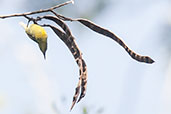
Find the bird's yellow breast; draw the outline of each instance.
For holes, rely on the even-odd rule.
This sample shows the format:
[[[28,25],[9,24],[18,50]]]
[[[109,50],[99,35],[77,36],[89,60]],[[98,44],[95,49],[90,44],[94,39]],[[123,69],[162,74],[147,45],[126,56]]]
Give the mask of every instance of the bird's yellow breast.
[[[47,34],[44,28],[36,24],[34,24],[30,25],[26,30],[26,33],[31,37],[32,37],[33,40],[42,40],[47,39]]]

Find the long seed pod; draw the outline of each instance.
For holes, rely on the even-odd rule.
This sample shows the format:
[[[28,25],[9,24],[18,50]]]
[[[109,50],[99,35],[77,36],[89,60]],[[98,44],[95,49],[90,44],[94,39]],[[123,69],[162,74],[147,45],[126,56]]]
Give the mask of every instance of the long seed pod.
[[[55,22],[57,24],[63,29],[68,37],[69,42],[72,43],[73,41],[73,46],[71,46],[78,50],[77,52],[77,56],[79,51],[81,53],[79,50],[79,49],[74,40],[74,38],[71,33],[71,31],[70,31],[68,26],[61,20],[54,16],[50,16],[46,15],[48,16],[43,16],[42,18],[48,19]],[[80,96],[77,102],[78,102],[84,97],[86,93],[87,81],[87,70],[85,62],[81,57],[82,61],[79,62],[82,63],[83,70],[83,74],[79,74],[82,76],[81,81],[82,79],[81,84],[81,91]],[[73,98],[73,102],[77,101],[75,100],[77,99]],[[70,50],[73,51],[72,47]],[[79,55],[81,56],[80,53]],[[76,57],[75,59],[77,59]]]
[[[87,68],[86,65],[82,57],[82,54],[81,51],[79,49],[74,39],[74,37],[72,35],[69,36],[57,28],[51,25],[44,25],[44,26],[47,26],[50,27],[56,34],[64,42],[70,50],[73,55],[79,67],[80,77],[79,77],[79,81],[75,90],[75,93],[73,98],[72,105],[71,105],[71,109],[70,110],[72,110],[73,107],[73,108],[76,102],[76,101],[79,102],[85,96],[85,93],[86,93],[86,87],[87,87]],[[78,99],[79,94],[80,94],[80,96],[79,99]],[[80,93],[80,88],[81,88],[81,93]],[[77,101],[77,99],[79,100]],[[68,28],[68,27],[67,27]]]
[[[108,30],[101,27],[93,23],[88,20],[84,19],[77,19],[77,21],[78,21],[82,24],[94,31],[98,33],[106,36],[114,40],[115,41],[126,50],[129,55],[134,59],[140,62],[143,62],[151,64],[155,61],[150,58],[151,57],[146,56],[142,56],[138,54],[137,54],[130,49],[128,47],[122,40],[113,33]]]
[[[44,16],[41,18],[47,19],[53,21],[61,27],[69,37],[71,34],[71,32],[66,24],[61,20],[54,16],[48,15]]]
[[[155,62],[154,60],[147,56],[142,56],[138,54],[135,53],[135,52],[128,48],[128,47],[120,38],[110,31],[97,25],[90,21],[85,19],[74,19],[62,16],[63,15],[55,14],[57,17],[65,21],[77,21],[79,22],[90,29],[93,30],[93,31],[108,37],[115,41],[126,50],[129,55],[135,60],[140,61],[138,62],[143,62],[151,64]]]

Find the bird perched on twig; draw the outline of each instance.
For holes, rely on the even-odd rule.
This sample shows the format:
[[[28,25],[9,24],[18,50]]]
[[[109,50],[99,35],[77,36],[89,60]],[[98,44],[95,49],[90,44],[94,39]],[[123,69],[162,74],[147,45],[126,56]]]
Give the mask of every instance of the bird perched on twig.
[[[25,24],[22,22],[18,23],[25,29],[25,31],[29,37],[30,38],[37,43],[38,43],[40,49],[44,56],[45,59],[46,57],[47,43],[47,37],[48,37],[46,32],[44,28],[39,25],[35,24],[31,24],[29,27]]]

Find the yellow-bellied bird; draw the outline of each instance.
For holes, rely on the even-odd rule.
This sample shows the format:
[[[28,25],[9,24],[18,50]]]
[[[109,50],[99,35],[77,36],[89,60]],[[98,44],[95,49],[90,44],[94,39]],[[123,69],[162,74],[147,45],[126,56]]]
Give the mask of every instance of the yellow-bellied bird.
[[[34,41],[38,43],[39,47],[42,52],[44,56],[45,59],[46,57],[47,43],[47,37],[48,37],[46,32],[44,28],[36,24],[32,24],[28,27],[22,22],[18,23],[25,29],[25,31],[29,37],[30,38]]]

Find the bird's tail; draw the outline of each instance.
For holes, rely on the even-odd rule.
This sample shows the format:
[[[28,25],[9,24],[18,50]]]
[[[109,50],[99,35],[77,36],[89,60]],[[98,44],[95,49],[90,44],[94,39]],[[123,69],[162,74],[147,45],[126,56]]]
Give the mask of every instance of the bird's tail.
[[[19,22],[19,23],[26,31],[27,25],[22,22]]]

